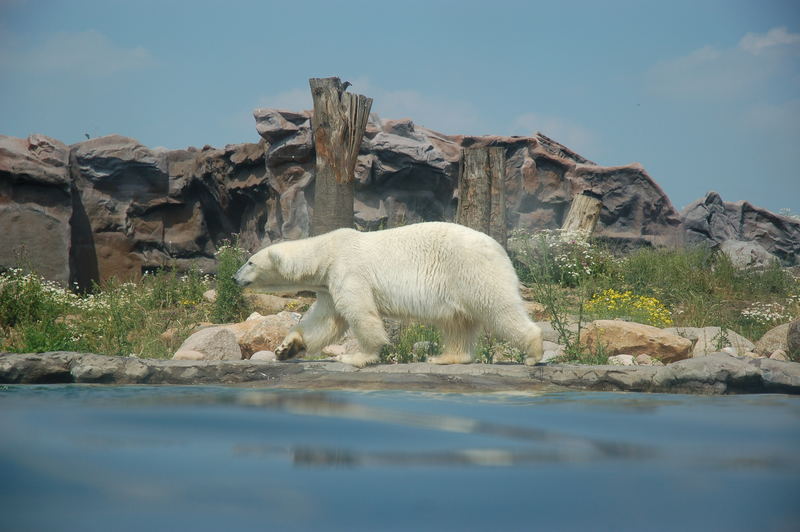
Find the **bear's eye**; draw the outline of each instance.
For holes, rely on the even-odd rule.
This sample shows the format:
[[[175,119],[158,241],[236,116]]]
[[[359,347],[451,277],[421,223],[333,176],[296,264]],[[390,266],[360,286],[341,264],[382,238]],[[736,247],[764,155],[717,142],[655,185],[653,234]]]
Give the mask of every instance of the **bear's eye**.
[[[249,265],[253,265],[252,261],[248,260],[247,264]]]

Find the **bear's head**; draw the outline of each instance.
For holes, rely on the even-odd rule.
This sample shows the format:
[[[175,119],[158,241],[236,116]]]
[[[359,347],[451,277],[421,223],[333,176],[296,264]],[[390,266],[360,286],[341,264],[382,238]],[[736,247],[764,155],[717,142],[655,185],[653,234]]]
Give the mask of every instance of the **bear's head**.
[[[307,284],[312,272],[308,267],[309,261],[295,250],[296,245],[292,242],[286,242],[272,245],[259,251],[250,257],[247,261],[236,273],[233,278],[238,285],[264,291],[289,291]]]
[[[284,280],[279,272],[278,266],[273,258],[274,255],[268,247],[252,255],[247,261],[234,275],[234,279],[237,284],[243,287],[251,286],[255,288],[267,288],[271,285],[276,285]]]

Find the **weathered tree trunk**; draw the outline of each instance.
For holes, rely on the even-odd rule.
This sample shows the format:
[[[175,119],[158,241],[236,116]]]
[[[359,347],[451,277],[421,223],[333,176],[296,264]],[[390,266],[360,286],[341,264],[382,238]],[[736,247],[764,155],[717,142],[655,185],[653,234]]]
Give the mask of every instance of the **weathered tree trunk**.
[[[574,195],[570,208],[562,226],[562,231],[578,232],[582,233],[587,237],[591,235],[594,231],[598,221],[602,207],[602,202],[598,199],[584,193]]]
[[[505,150],[501,147],[479,147],[462,150],[459,178],[459,198],[456,218],[456,222],[491,235],[505,248],[507,237],[505,198]]]
[[[309,80],[314,106],[312,125],[316,155],[315,190],[314,207],[311,234],[317,235],[342,227],[354,227],[353,201],[354,197],[354,170],[363,135],[367,124],[373,99],[364,96],[345,92],[348,85],[337,77],[327,78],[313,78]]]
[[[489,235],[493,237],[503,248],[507,248],[507,226],[506,205],[505,182],[505,148],[499,147],[492,147],[487,149],[489,150],[489,174],[491,182],[491,203],[489,227]]]

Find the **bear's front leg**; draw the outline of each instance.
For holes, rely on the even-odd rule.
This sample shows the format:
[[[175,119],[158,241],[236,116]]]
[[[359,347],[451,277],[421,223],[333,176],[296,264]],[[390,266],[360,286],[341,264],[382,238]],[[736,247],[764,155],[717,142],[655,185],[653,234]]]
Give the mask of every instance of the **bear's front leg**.
[[[340,355],[336,357],[338,361],[358,367],[362,367],[379,362],[380,348],[389,342],[381,317],[372,299],[359,299],[352,297],[340,297],[336,302],[337,311],[346,321],[358,342],[360,348],[358,353]],[[369,287],[356,285],[342,291],[348,295],[357,294],[361,296],[372,293]]]
[[[278,360],[287,360],[296,356],[306,349],[302,334],[296,329],[289,332],[280,345],[276,348],[275,353]]]

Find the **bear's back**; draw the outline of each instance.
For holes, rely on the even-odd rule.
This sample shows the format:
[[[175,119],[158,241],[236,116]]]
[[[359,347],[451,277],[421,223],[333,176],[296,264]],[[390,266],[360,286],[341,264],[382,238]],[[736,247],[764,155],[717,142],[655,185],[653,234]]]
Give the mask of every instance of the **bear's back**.
[[[366,233],[359,233],[354,253],[364,258],[371,257],[368,262],[383,272],[412,268],[426,271],[428,275],[442,275],[451,278],[456,277],[467,281],[476,275],[498,275],[509,282],[516,282],[516,275],[505,251],[495,240],[485,234],[461,225],[447,222],[425,222],[381,231]]]

